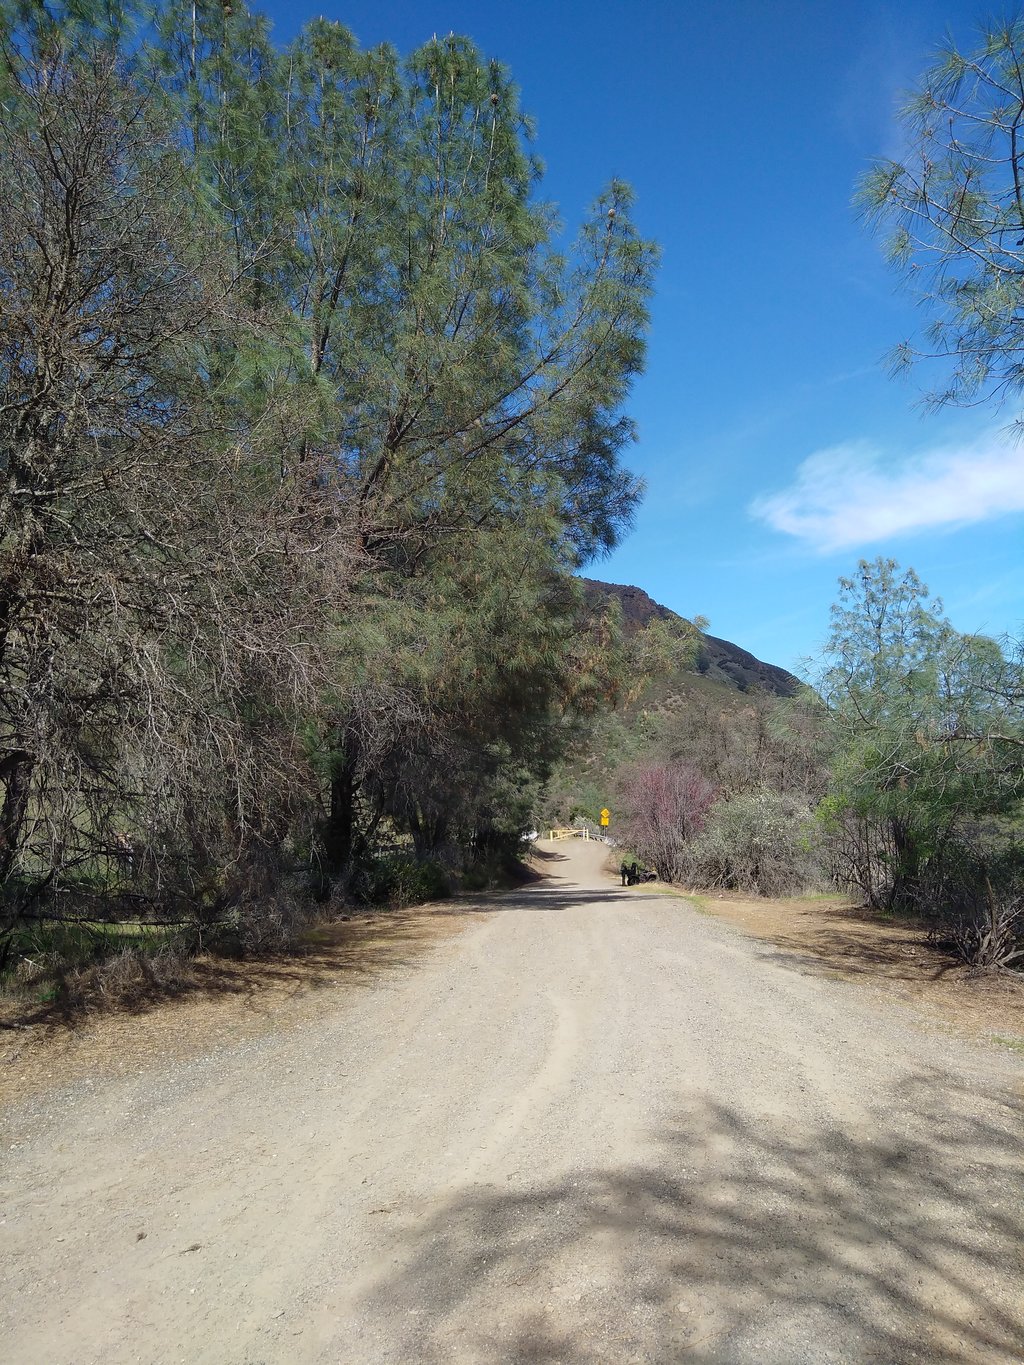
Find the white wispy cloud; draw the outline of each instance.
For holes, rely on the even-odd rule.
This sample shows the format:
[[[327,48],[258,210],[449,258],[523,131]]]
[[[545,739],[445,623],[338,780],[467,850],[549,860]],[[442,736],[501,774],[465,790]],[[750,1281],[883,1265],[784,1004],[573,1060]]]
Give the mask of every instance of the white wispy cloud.
[[[753,517],[821,552],[836,551],[913,533],[975,524],[1009,513],[1024,511],[1024,443],[1016,443],[1000,432],[970,445],[944,446],[920,452],[901,461],[886,460],[882,450],[869,442],[850,442],[814,453],[797,468],[792,484],[779,492],[758,496],[747,508]]]

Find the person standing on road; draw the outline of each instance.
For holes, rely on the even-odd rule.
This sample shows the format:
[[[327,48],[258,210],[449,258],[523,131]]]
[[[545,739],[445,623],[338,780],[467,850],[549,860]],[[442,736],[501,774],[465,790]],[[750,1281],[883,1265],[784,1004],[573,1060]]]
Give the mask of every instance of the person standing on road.
[[[621,880],[621,884],[624,888],[627,886],[628,868],[626,861],[623,860],[620,868]]]

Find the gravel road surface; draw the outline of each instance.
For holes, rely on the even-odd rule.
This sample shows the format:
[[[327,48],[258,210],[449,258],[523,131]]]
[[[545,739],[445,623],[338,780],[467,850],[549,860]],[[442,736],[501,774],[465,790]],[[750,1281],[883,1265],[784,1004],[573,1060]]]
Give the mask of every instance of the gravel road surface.
[[[602,871],[599,845],[547,846],[551,879],[466,912],[466,927],[417,960],[328,1005],[316,1021],[130,1077],[65,1086],[5,1113],[0,1180],[0,1358],[9,1365],[332,1362],[780,1362],[1024,1361],[1024,1200],[1021,1181],[1024,1057],[940,1034],[853,984],[820,978],[798,957],[741,935],[676,898],[617,888]]]

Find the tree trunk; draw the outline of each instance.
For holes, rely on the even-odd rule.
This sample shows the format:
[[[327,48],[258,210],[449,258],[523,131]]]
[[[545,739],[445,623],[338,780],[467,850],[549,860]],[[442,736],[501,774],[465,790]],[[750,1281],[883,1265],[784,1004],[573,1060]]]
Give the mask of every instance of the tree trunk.
[[[414,845],[414,850],[417,861],[422,862],[436,855],[447,833],[448,823],[445,817],[440,815],[430,818],[414,814],[409,823]]]
[[[32,756],[22,750],[7,756],[0,765],[0,778],[7,784],[0,812],[0,887],[6,882],[10,875],[20,847],[21,836],[28,802],[33,764]]]
[[[329,813],[325,831],[325,853],[329,867],[336,873],[344,873],[350,868],[353,858],[356,834],[355,806],[358,783],[353,760],[339,756],[331,776],[329,798]]]
[[[916,907],[920,872],[920,854],[912,831],[904,821],[893,818],[891,825],[894,854],[893,876],[889,896],[889,908],[893,910],[911,910]]]

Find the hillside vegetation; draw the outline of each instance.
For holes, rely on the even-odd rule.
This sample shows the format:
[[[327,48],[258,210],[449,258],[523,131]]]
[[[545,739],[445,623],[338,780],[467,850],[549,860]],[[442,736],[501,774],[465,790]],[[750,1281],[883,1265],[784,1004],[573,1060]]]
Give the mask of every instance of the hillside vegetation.
[[[667,880],[698,886],[779,896],[821,890],[852,892],[876,910],[924,918],[937,939],[974,964],[1015,968],[1024,958],[1024,672],[1020,646],[957,633],[914,573],[883,559],[860,565],[855,578],[842,580],[827,651],[816,689],[724,642],[705,636],[688,659],[650,683],[632,704],[596,723],[591,742],[562,765],[550,787],[550,819],[595,818],[605,804],[616,812],[615,837]],[[588,582],[591,602],[619,601],[629,630],[674,617],[639,590]]]
[[[733,692],[748,693],[759,691],[783,697],[793,697],[801,690],[801,683],[796,677],[779,666],[761,661],[745,649],[702,630],[696,639],[693,656],[663,682],[663,688],[683,696],[694,691],[691,679],[694,674],[713,684],[722,684],[725,690],[719,694],[723,702],[730,700]],[[585,578],[583,584],[587,599],[596,610],[606,610],[609,603],[618,603],[627,637],[633,637],[654,622],[661,622],[677,632],[686,630],[691,624],[677,614],[657,603],[642,589],[632,586],[615,585]]]
[[[633,694],[614,709],[599,714],[556,770],[546,789],[546,817],[552,822],[568,822],[581,817],[596,825],[601,808],[619,800],[623,775],[637,761],[663,752],[678,757],[700,736],[704,744],[721,750],[716,760],[708,752],[702,761],[710,776],[723,779],[722,767],[738,760],[747,747],[750,726],[765,725],[765,717],[806,691],[798,679],[780,667],[760,660],[743,648],[710,634],[656,602],[641,588],[582,580],[591,610],[620,612],[626,650],[634,660],[639,675]],[[653,669],[641,662],[651,628],[668,630],[681,644],[674,658],[659,656]]]

